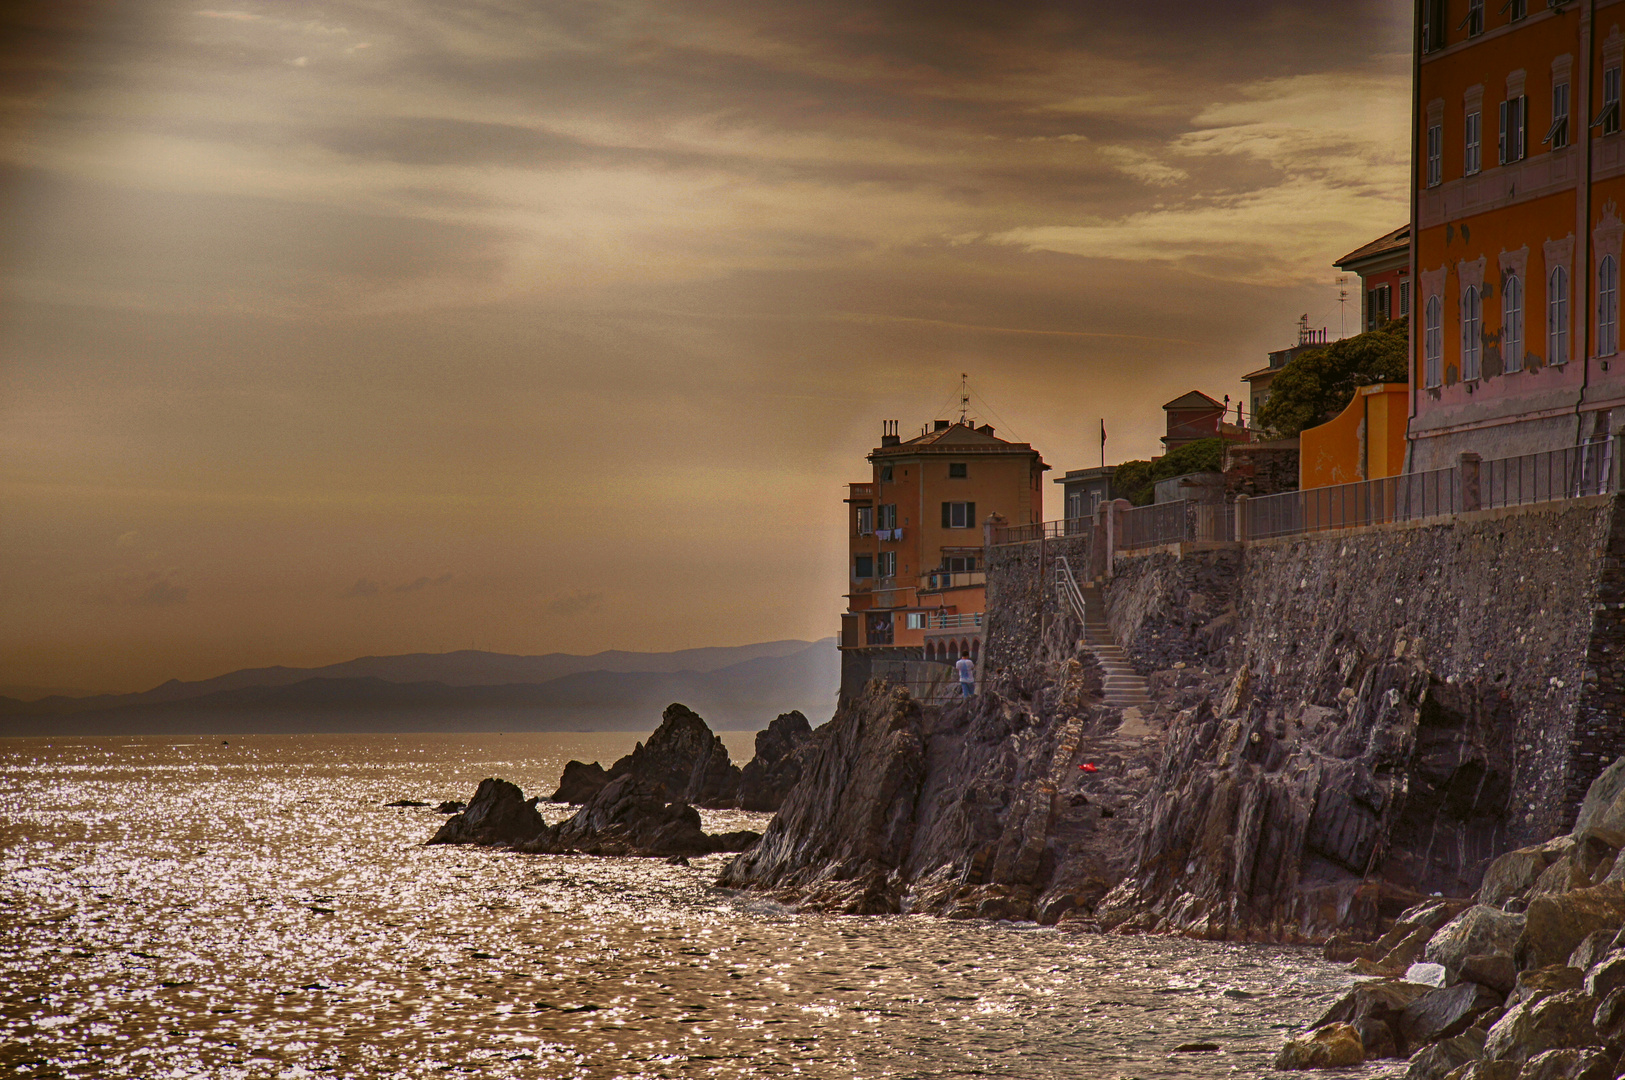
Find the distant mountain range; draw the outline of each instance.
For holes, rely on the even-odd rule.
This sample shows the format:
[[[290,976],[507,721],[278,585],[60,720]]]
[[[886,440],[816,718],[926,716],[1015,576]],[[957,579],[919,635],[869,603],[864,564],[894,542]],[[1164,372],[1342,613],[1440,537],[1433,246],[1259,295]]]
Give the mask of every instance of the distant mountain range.
[[[651,730],[666,705],[678,700],[703,715],[714,729],[758,730],[780,713],[798,709],[817,725],[832,715],[839,679],[839,661],[833,638],[817,642],[785,641],[664,653],[605,652],[589,656],[565,654],[522,656],[475,651],[363,658],[323,667],[248,669],[197,682],[169,681],[147,692],[86,697],[49,696],[30,702],[0,696],[0,736],[45,735],[460,731]]]

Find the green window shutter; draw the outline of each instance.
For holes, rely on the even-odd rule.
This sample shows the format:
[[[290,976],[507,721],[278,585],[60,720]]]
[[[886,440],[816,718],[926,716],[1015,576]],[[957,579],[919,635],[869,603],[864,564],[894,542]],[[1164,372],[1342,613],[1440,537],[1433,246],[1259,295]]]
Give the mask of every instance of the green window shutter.
[[[974,502],[968,502],[966,512],[966,521],[967,527],[975,528],[977,524],[976,505]]]
[[[947,528],[951,527],[951,503],[945,502],[941,504],[942,522],[942,527]]]

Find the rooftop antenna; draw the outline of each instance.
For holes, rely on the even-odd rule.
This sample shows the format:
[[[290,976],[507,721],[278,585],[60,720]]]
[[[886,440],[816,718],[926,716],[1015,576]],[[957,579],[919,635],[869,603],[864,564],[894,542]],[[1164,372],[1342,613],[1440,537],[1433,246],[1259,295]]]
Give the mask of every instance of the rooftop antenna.
[[[1340,331],[1340,337],[1346,337],[1346,323],[1345,319],[1346,305],[1349,295],[1346,285],[1347,279],[1346,275],[1339,275],[1336,279],[1336,283],[1339,289]]]
[[[968,411],[969,392],[968,389],[968,374],[962,373],[961,377],[960,396],[961,408],[959,422],[962,426],[965,424]]]

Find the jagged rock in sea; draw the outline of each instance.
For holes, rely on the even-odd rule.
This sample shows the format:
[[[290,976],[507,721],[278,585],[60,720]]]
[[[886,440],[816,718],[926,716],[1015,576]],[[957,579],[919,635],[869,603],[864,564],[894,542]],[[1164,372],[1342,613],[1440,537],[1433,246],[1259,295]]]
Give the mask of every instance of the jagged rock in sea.
[[[651,856],[667,857],[742,851],[760,839],[757,833],[745,831],[714,835],[704,834],[698,812],[689,804],[668,800],[665,787],[628,773],[608,783],[568,820],[549,827],[535,809],[536,799],[527,799],[516,785],[495,778],[482,781],[467,810],[449,819],[428,843],[502,845],[530,853]]]
[[[807,718],[797,710],[780,715],[764,730],[757,733],[755,740],[755,756],[741,770],[738,788],[738,807],[747,811],[778,812],[790,790],[800,779],[806,755],[804,751],[812,741],[813,733]]]
[[[584,804],[600,791],[609,781],[609,776],[598,762],[588,763],[572,760],[566,763],[557,788],[548,800],[555,803]]]
[[[713,836],[704,833],[698,811],[686,803],[668,801],[664,786],[627,773],[609,782],[572,817],[517,847],[521,851],[541,853],[578,853],[610,856],[631,855],[668,857],[701,855],[719,851],[738,851],[756,841],[756,833]]]
[[[512,845],[533,839],[547,828],[545,821],[535,807],[536,799],[526,799],[519,786],[500,779],[488,778],[482,781],[465,809],[448,819],[427,843],[434,844]]]
[[[732,808],[737,800],[741,770],[731,763],[726,747],[699,715],[680,703],[673,703],[664,710],[661,724],[645,743],[638,743],[632,752],[615,762],[606,773],[609,780],[629,775],[663,786],[675,799],[705,808]]]

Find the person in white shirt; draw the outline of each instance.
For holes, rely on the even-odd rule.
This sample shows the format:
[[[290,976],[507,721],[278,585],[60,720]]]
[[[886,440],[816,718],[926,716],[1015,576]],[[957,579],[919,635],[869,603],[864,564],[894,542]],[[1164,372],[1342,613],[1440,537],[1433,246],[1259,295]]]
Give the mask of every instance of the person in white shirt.
[[[975,672],[975,666],[968,653],[963,653],[955,665],[962,691],[962,696],[966,698],[972,697],[974,692]]]

